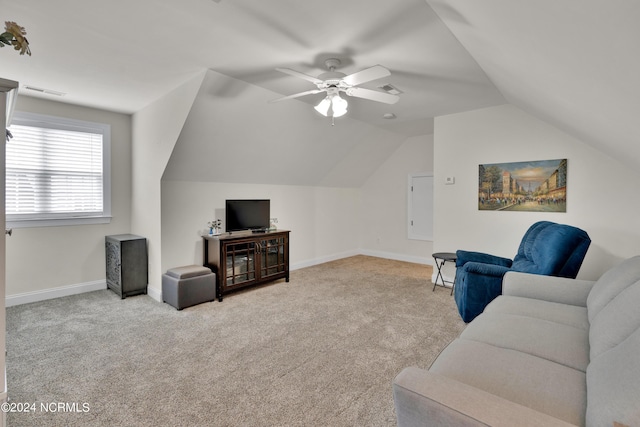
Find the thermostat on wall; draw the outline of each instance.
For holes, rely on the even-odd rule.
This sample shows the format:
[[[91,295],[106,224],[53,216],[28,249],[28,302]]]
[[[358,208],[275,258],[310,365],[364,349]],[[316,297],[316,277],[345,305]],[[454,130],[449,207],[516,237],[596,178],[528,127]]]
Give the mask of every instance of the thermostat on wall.
[[[445,184],[447,185],[451,185],[455,183],[455,177],[446,177],[445,180]]]

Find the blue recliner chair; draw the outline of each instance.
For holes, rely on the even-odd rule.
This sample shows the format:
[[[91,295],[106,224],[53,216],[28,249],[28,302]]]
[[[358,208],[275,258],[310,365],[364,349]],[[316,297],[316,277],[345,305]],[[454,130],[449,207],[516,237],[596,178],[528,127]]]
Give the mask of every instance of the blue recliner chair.
[[[591,242],[587,233],[579,228],[547,221],[541,221],[532,225],[524,236],[514,260],[483,253],[457,250],[456,275],[454,289],[456,305],[464,322],[469,322],[482,312],[486,305],[502,293],[502,278],[507,271],[515,271],[536,274],[572,278],[576,277]]]

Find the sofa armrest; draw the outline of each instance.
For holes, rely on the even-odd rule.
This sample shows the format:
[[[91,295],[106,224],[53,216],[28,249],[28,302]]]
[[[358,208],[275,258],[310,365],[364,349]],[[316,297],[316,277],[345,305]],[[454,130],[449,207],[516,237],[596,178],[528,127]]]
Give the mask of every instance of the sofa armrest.
[[[505,274],[503,281],[503,294],[536,299],[584,307],[586,306],[587,298],[595,281],[582,280],[517,272],[510,271]]]
[[[452,379],[415,367],[410,367],[404,369],[393,381],[393,393],[398,424],[399,427],[427,426],[529,426],[567,427],[572,425],[553,417]]]

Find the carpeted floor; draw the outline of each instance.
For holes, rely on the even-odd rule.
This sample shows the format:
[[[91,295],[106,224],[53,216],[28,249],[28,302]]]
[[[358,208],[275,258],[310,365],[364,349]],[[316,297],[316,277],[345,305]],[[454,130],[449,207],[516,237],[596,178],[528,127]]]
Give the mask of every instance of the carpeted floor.
[[[432,293],[431,267],[364,256],[358,256],[290,272],[290,283],[282,281],[226,296],[223,302],[206,303],[180,311],[145,296],[130,297],[123,300],[107,290],[7,308],[7,369],[9,397],[15,408],[30,412],[8,413],[8,426],[395,426],[391,381],[406,366],[428,367],[441,349],[465,328],[448,289],[438,288]]]

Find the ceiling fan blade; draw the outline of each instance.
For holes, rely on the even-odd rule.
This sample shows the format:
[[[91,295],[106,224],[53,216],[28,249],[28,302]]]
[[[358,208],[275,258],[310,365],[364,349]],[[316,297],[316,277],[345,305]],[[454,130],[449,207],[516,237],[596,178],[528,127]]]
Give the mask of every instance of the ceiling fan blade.
[[[361,98],[384,103],[391,104],[395,104],[399,100],[399,96],[395,95],[363,88],[353,87],[346,90],[346,94],[350,96]]]
[[[312,94],[316,94],[322,92],[322,90],[318,89],[313,89],[315,90],[311,90],[299,93],[294,94],[280,98],[269,101],[269,103],[273,103],[285,100],[292,99]]]
[[[317,85],[322,83],[322,80],[318,79],[314,77],[294,70],[286,68],[276,68],[276,70],[296,77],[301,78]]]
[[[386,68],[380,65],[376,65],[374,66],[346,76],[342,80],[346,83],[351,86],[356,86],[360,84],[379,79],[385,77],[390,76],[390,71]]]

